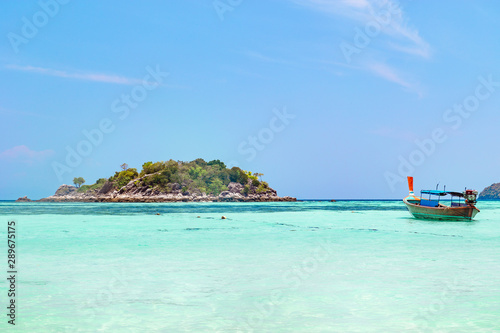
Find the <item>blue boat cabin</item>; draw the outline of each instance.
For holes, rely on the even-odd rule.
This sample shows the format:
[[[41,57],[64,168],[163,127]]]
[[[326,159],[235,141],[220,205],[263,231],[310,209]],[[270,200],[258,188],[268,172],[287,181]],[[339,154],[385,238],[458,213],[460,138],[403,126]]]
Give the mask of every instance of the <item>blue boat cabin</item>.
[[[422,199],[420,202],[420,206],[429,207],[437,207],[439,206],[439,202],[436,200],[428,200]]]

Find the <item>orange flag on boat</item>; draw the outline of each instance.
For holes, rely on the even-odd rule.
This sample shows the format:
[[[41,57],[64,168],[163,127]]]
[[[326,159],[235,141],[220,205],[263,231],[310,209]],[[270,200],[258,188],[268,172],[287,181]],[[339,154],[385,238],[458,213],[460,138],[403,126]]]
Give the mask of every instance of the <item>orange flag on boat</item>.
[[[407,177],[408,181],[409,191],[412,192],[413,192],[413,177],[409,176]]]

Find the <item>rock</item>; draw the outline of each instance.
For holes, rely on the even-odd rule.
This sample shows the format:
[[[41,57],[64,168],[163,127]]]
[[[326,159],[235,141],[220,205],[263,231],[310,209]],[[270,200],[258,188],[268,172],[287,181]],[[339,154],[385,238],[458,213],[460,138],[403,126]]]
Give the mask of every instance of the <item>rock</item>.
[[[77,191],[77,189],[75,186],[63,184],[56,190],[55,196],[64,196]]]
[[[242,190],[245,187],[242,184],[234,182],[232,182],[228,184],[228,191],[232,193],[236,193],[240,194]]]
[[[496,200],[500,199],[500,183],[495,183],[487,187],[479,194],[478,198],[482,200]]]
[[[337,200],[334,199],[330,200],[330,202],[337,202],[335,201]]]
[[[99,191],[98,193],[101,194],[106,194],[110,192],[113,188],[113,184],[114,183],[107,181]]]
[[[26,197],[28,196],[23,196],[25,197],[21,197],[16,200],[16,202],[32,202],[32,200],[28,198]]]
[[[178,183],[171,183],[170,186],[172,190],[173,191],[177,191],[181,189],[181,185]]]
[[[267,202],[290,201],[296,201],[296,198],[288,197],[278,197],[276,191],[270,187],[257,193],[257,187],[252,187],[248,184],[249,191],[247,195],[243,195],[241,191],[245,188],[241,183],[232,182],[228,184],[228,189],[217,196],[212,195],[208,195],[197,190],[193,191],[181,191],[185,187],[178,183],[174,183],[168,184],[168,192],[164,188],[152,187],[141,182],[141,177],[116,190],[112,182],[106,182],[100,190],[90,190],[84,193],[78,192],[76,187],[68,185],[61,185],[53,196],[41,199],[42,202]]]

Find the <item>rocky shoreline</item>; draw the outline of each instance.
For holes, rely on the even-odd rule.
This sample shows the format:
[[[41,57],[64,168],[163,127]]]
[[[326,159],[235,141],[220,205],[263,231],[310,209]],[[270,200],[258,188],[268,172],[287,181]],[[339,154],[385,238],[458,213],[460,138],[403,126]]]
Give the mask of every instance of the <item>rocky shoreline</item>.
[[[289,196],[279,197],[274,189],[270,188],[265,192],[259,193],[252,191],[246,195],[242,194],[243,184],[232,182],[228,185],[228,190],[221,192],[218,196],[208,195],[204,193],[195,193],[183,192],[180,190],[181,186],[173,186],[174,190],[169,193],[164,193],[146,186],[137,186],[135,182],[131,181],[125,186],[118,190],[114,189],[113,184],[108,182],[102,188],[97,191],[88,191],[84,193],[80,193],[76,187],[71,185],[61,185],[53,196],[37,200],[40,202],[138,202],[142,203],[155,202],[284,202],[297,201],[297,199]]]

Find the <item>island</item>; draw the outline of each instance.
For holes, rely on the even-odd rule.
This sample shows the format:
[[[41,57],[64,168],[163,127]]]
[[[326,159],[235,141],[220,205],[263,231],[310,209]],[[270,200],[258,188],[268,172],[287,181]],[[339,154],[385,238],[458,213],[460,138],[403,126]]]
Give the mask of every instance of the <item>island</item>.
[[[485,188],[479,195],[478,199],[483,200],[500,200],[500,183],[495,183]]]
[[[172,160],[155,162],[147,162],[142,165],[142,169],[139,173],[136,168],[129,168],[127,164],[122,164],[121,169],[109,178],[101,178],[91,185],[82,185],[85,181],[80,177],[73,179],[76,186],[64,184],[60,186],[54,195],[38,200],[44,202],[259,202],[296,201],[296,198],[287,196],[279,197],[276,190],[272,189],[268,183],[258,179],[264,174],[245,171],[238,167],[227,168],[225,164],[219,160],[206,161],[200,158],[190,162],[176,161]]]

